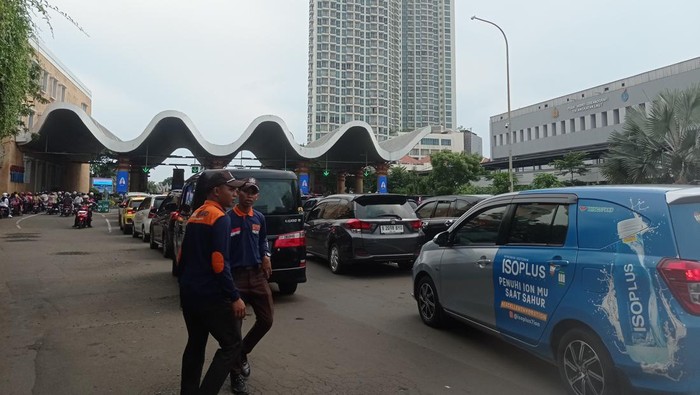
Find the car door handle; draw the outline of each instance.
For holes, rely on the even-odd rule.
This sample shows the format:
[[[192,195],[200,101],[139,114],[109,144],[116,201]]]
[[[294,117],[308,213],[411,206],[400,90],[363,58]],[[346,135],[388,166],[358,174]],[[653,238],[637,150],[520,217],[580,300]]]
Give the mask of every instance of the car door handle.
[[[548,264],[553,266],[560,267],[564,266],[568,266],[570,262],[567,260],[558,259],[555,259],[547,261]]]
[[[484,256],[483,255],[480,259],[475,262],[480,268],[483,268],[491,264],[491,260]]]

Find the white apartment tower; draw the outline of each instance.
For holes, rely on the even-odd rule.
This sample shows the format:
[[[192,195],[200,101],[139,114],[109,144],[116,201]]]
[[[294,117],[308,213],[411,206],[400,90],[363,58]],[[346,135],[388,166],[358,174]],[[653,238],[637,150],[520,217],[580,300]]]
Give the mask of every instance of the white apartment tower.
[[[361,120],[371,125],[379,141],[386,140],[390,135],[405,129],[413,129],[430,125],[452,128],[454,123],[454,33],[452,29],[454,18],[454,0],[310,0],[309,13],[309,64],[307,141],[314,141],[350,121]]]

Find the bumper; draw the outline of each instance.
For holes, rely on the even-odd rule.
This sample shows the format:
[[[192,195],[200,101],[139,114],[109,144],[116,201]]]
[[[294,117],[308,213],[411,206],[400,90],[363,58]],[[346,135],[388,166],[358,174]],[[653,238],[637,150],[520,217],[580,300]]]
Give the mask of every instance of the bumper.
[[[267,282],[276,283],[304,283],[307,281],[306,276],[306,267],[298,267],[294,268],[273,269],[270,277]]]

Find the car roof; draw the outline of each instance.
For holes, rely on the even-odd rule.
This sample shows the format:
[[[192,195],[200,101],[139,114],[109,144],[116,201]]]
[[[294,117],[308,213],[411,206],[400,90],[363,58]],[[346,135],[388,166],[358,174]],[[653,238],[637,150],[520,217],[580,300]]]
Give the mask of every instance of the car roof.
[[[438,200],[448,200],[452,201],[461,198],[474,198],[485,199],[494,195],[482,194],[464,194],[462,195],[445,195],[435,196],[428,198],[426,198],[421,201],[421,205]]]

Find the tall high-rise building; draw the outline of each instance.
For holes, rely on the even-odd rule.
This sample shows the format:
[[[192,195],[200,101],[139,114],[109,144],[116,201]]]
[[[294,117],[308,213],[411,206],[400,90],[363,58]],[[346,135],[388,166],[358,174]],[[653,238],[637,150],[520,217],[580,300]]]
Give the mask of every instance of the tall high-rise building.
[[[402,16],[402,115],[401,128],[412,130],[429,125],[440,125],[448,129],[454,128],[456,109],[456,104],[454,92],[455,74],[454,33],[454,0],[403,0]]]
[[[452,29],[454,17],[454,0],[310,0],[309,13],[309,64],[307,141],[314,141],[350,121],[361,120],[371,125],[380,141],[404,129],[413,129],[429,125],[453,128],[455,114],[454,83],[454,33]]]

